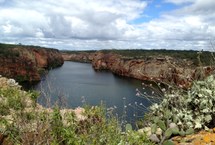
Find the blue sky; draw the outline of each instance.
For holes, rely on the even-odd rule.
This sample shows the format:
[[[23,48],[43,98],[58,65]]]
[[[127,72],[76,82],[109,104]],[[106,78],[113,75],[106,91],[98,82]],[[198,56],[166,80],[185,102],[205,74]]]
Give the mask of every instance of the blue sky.
[[[150,1],[147,6],[143,11],[141,14],[140,18],[138,18],[132,21],[131,23],[135,24],[139,24],[145,22],[149,22],[151,20],[159,18],[159,17],[163,15],[161,14],[168,13],[170,11],[172,11],[181,7],[183,6],[179,5],[176,5],[172,3],[167,3],[161,0],[153,0],[155,1]]]
[[[174,49],[211,50],[210,41],[214,42],[215,36],[215,0],[106,0],[63,0],[59,1],[47,0],[0,0],[0,42],[5,43],[18,43],[43,46],[61,49],[74,50],[101,49],[110,49],[114,48],[119,49]]]

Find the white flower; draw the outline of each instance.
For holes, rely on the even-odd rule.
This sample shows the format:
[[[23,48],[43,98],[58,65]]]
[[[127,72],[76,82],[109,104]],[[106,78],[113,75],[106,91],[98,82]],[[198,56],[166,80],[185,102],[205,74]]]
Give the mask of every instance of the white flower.
[[[156,103],[154,104],[150,107],[151,110],[154,111],[159,108],[158,104]]]
[[[163,93],[164,92],[167,90],[164,88],[161,89]]]
[[[13,79],[8,79],[7,84],[10,86],[15,86],[19,84],[17,83],[15,83],[17,82]]]
[[[140,97],[138,96],[141,96],[139,92],[138,93],[137,91],[136,96]]]

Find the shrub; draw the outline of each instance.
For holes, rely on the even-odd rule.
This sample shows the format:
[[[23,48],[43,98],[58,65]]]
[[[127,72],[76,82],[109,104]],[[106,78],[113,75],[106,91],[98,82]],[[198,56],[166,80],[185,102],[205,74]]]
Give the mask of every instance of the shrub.
[[[162,142],[167,139],[172,135],[177,135],[175,134],[184,135],[189,134],[194,132],[194,130],[207,129],[215,126],[215,105],[214,107],[215,101],[215,79],[213,74],[202,81],[194,81],[192,86],[190,90],[186,91],[182,90],[174,90],[173,93],[165,93],[163,100],[159,103],[155,103],[150,106],[150,112],[146,115],[147,121],[151,128],[152,133],[155,133],[158,127],[162,129],[163,132],[160,138],[161,143]]]
[[[63,114],[58,106],[52,108],[44,108],[37,104],[36,101],[38,94],[37,92],[30,92],[22,91],[19,86],[15,81],[11,79],[9,80],[0,76],[0,135],[4,134],[3,135],[6,139],[8,144],[72,144],[76,145],[83,144],[89,144],[100,145],[105,144],[109,145],[116,144],[122,145],[127,144],[132,144],[136,145],[143,144],[152,144],[146,136],[145,134],[132,130],[131,126],[127,125],[127,130],[124,132],[122,132],[119,124],[117,119],[113,117],[108,118],[104,106],[96,107],[85,106],[84,110],[84,118],[80,119],[77,117],[71,109],[67,109]],[[0,140],[1,143],[5,141]]]

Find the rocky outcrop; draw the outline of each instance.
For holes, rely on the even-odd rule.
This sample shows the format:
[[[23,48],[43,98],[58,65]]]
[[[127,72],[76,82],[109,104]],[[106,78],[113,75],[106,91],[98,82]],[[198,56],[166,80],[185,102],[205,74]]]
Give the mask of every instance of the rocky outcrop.
[[[20,82],[25,81],[38,81],[40,80],[40,76],[43,71],[46,70],[60,66],[64,63],[64,61],[59,51],[55,49],[51,49],[41,48],[22,46],[15,46],[14,44],[14,47],[6,48],[1,48],[0,55],[0,75],[7,77],[13,78]]]
[[[76,61],[81,62],[91,62],[94,69],[97,70],[109,70],[115,74],[128,77],[135,78],[141,80],[148,80],[172,84],[179,86],[183,88],[187,88],[191,86],[193,80],[199,79],[203,78],[213,72],[214,68],[210,67],[199,67],[195,65],[195,63],[189,60],[170,57],[171,56],[149,56],[142,58],[126,57],[119,54],[112,52],[99,51],[92,53],[83,52],[69,53],[62,53],[64,60]]]
[[[92,62],[92,61],[94,57],[94,53],[81,52],[73,53],[68,53],[62,52],[62,56],[65,61],[69,61],[84,62]]]
[[[96,53],[92,61],[92,65],[95,70],[102,70],[104,69],[112,71],[115,74],[123,76],[130,77],[142,80],[149,80],[162,82],[170,84],[175,84],[183,88],[187,88],[191,85],[192,81],[200,78],[210,74],[214,69],[210,67],[199,68],[192,65],[192,62],[185,60],[179,60],[171,57],[165,56],[167,57],[150,57],[143,59],[128,59],[119,55],[111,53],[105,53],[100,52]]]

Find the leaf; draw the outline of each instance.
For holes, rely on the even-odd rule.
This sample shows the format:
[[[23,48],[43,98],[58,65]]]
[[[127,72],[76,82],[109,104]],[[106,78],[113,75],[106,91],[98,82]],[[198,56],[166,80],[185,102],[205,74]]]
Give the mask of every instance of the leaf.
[[[132,131],[132,127],[131,124],[126,124],[126,126],[125,127],[127,132],[130,131]]]
[[[186,130],[185,134],[188,135],[193,134],[194,133],[194,129],[192,128],[188,128],[190,129]]]
[[[179,133],[180,136],[185,136],[186,135],[185,131],[181,130]]]
[[[166,130],[166,126],[164,122],[164,121],[159,120],[157,124],[164,132]]]
[[[205,116],[205,120],[208,124],[212,119],[211,115],[207,115]]]
[[[165,132],[164,134],[166,138],[169,138],[172,134],[172,129],[170,128],[168,128]]]
[[[157,125],[156,124],[152,124],[151,127],[151,131],[153,135],[157,130]]]
[[[159,117],[155,117],[154,120],[155,124],[156,123],[159,121]]]
[[[167,141],[164,141],[163,145],[173,145],[175,144],[171,141],[169,140],[165,140]]]
[[[174,115],[173,118],[173,122],[176,123],[177,123],[177,119],[178,120]]]
[[[174,127],[173,129],[172,127],[172,133],[175,135],[179,134],[179,128],[178,127]]]
[[[164,113],[166,114],[164,115],[168,120],[171,116],[171,111],[170,110],[166,110]]]

